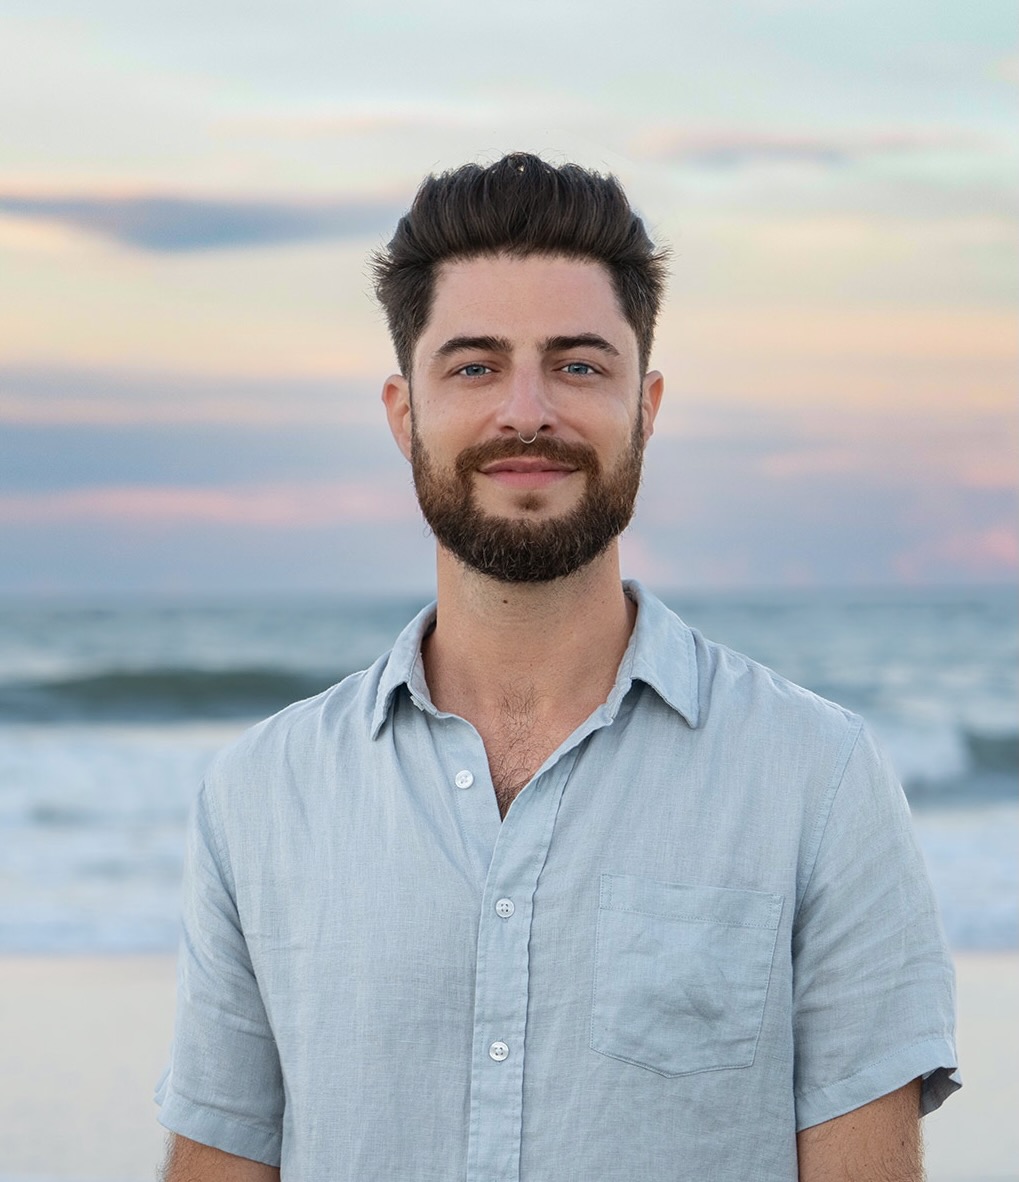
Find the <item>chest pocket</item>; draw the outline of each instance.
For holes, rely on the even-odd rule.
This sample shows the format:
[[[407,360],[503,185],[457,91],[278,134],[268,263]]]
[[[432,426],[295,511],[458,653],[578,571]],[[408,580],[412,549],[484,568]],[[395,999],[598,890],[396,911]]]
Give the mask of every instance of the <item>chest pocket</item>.
[[[601,877],[590,1044],[593,1050],[669,1077],[713,1069],[746,1067],[752,1064],[762,1023],[783,899],[779,894],[718,887],[668,883],[633,876],[606,874]]]

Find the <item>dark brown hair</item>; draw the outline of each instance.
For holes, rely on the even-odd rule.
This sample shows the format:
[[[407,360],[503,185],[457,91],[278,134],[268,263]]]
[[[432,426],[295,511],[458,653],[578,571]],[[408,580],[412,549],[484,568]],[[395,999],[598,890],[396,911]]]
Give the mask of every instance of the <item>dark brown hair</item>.
[[[556,167],[534,155],[516,152],[486,167],[474,163],[424,180],[388,246],[371,257],[376,294],[385,312],[401,372],[410,375],[414,347],[430,316],[437,265],[445,261],[503,252],[518,256],[541,254],[591,259],[602,263],[609,272],[622,314],[636,333],[642,375],[646,370],[665,281],[667,250],[656,248],[615,177],[597,174],[573,163]]]

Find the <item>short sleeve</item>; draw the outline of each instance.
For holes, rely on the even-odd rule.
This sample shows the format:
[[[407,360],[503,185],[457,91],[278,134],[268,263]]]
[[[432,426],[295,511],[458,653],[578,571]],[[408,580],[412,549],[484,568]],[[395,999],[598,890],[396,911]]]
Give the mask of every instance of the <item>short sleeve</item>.
[[[175,1027],[170,1063],[155,1093],[163,1126],[192,1140],[271,1165],[280,1165],[284,1095],[277,1052],[238,916],[231,873],[217,840],[213,806],[204,787],[197,799],[191,819],[185,865]]]
[[[922,1113],[930,1112],[960,1085],[954,1041],[954,974],[926,869],[914,833],[905,797],[891,769],[863,727],[848,747],[815,823],[814,856],[808,863],[793,932],[795,1096],[799,1130],[848,1112],[923,1076]]]

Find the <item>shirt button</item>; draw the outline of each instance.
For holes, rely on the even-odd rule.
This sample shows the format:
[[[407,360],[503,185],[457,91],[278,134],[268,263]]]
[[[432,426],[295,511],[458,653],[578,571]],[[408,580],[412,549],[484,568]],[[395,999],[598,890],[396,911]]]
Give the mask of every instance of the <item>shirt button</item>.
[[[489,1049],[489,1054],[492,1059],[498,1062],[501,1062],[508,1058],[509,1052],[509,1047],[503,1042],[497,1041],[492,1043]]]
[[[474,784],[474,775],[468,770],[464,769],[456,773],[454,780],[456,787],[460,789],[469,789]]]
[[[507,919],[513,915],[515,910],[515,906],[512,900],[508,898],[500,898],[495,905],[495,910],[498,916],[502,918]]]

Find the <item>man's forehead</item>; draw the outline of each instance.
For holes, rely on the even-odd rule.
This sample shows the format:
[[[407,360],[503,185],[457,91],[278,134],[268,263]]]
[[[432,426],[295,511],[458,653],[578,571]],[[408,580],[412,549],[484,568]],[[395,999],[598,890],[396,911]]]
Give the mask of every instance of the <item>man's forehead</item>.
[[[585,255],[569,255],[557,252],[537,252],[519,253],[508,251],[497,251],[447,258],[437,264],[434,270],[434,285],[437,292],[453,275],[468,283],[474,276],[479,281],[494,273],[523,269],[548,272],[574,270],[600,277],[611,289],[612,277],[609,267],[599,259]]]
[[[436,271],[429,318],[422,334],[430,336],[429,353],[437,346],[436,336],[484,336],[515,337],[521,333],[529,344],[554,336],[578,336],[587,333],[618,336],[617,345],[625,349],[632,331],[624,315],[608,268],[598,260],[557,255],[515,255],[497,254],[444,261]]]

